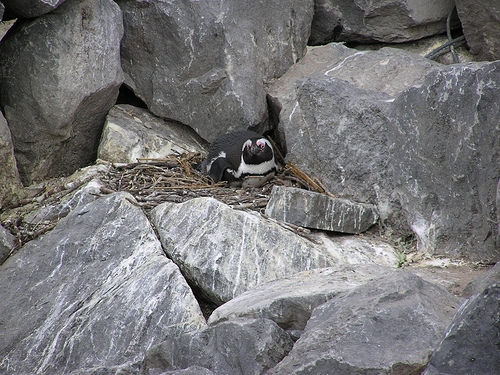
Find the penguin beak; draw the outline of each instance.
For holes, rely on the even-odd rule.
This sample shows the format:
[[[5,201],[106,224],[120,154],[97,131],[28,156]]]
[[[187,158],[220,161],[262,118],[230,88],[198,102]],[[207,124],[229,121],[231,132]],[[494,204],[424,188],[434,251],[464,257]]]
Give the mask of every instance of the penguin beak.
[[[260,152],[260,150],[259,146],[255,145],[257,144],[252,144],[250,148],[250,152],[253,154],[258,154],[256,153]]]

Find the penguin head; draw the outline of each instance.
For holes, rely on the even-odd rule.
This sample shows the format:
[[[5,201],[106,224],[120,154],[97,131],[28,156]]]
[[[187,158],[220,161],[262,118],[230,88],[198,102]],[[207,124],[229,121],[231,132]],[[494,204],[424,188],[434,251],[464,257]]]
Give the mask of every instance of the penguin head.
[[[247,164],[260,164],[274,159],[274,153],[273,148],[271,144],[266,138],[260,137],[255,137],[249,139],[245,141],[242,147],[242,153],[243,161]]]

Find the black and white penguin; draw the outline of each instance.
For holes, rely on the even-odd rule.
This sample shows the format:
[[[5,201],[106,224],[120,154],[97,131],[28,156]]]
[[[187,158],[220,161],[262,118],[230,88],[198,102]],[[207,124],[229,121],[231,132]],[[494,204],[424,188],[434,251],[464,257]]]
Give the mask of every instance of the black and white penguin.
[[[213,142],[209,150],[209,154],[201,166],[202,171],[207,174],[216,182],[223,180],[230,182],[240,180],[247,176],[252,176],[256,175],[260,176],[267,175],[276,172],[277,166],[275,160],[274,151],[272,145],[269,140],[255,132],[246,130],[227,133]]]

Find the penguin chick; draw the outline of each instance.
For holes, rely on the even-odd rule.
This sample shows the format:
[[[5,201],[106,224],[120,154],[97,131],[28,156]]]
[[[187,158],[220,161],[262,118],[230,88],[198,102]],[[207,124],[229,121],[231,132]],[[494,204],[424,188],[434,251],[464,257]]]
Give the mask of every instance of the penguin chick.
[[[201,166],[202,171],[207,174],[216,182],[223,180],[230,182],[240,180],[249,175],[265,175],[275,172],[277,168],[272,145],[266,138],[252,131],[239,131],[226,134],[214,141],[210,148],[208,156]]]

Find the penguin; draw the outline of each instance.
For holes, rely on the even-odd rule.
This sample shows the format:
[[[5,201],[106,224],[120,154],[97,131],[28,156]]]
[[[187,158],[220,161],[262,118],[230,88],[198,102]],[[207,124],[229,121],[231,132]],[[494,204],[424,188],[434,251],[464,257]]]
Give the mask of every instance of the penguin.
[[[273,147],[269,140],[255,132],[247,130],[228,133],[222,136],[213,142],[209,150],[208,156],[201,165],[202,172],[206,173],[216,182],[223,180],[231,182],[242,180],[245,176],[261,176],[274,174],[277,169]]]

